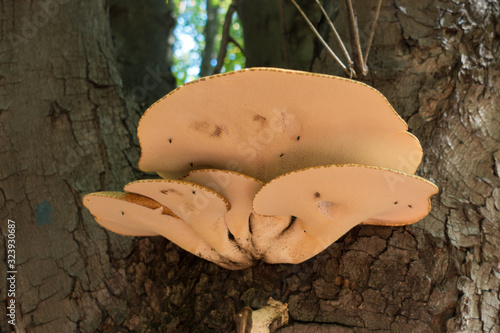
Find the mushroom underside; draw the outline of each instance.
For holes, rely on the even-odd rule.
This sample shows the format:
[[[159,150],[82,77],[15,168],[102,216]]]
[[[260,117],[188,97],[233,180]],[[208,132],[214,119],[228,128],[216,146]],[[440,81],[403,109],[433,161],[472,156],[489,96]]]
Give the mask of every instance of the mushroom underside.
[[[162,235],[186,250],[229,269],[241,269],[251,266],[260,260],[270,263],[299,263],[316,255],[355,226],[359,224],[403,225],[416,222],[428,213],[430,208],[429,197],[438,191],[433,184],[418,177],[382,168],[353,165],[332,165],[301,170],[284,175],[264,184],[255,179],[238,173],[219,170],[202,170],[191,173],[183,181],[153,180],[134,182],[125,186],[126,193],[108,192],[87,195],[83,201],[101,225],[117,233],[134,236]]]

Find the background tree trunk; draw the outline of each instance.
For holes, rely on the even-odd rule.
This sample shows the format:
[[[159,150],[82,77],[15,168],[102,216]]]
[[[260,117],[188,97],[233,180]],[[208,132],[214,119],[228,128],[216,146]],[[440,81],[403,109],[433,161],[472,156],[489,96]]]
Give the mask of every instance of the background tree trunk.
[[[113,46],[105,1],[2,1],[0,61],[0,213],[2,234],[6,236],[6,219],[16,220],[18,326],[32,332],[197,331],[231,331],[233,314],[245,306],[262,307],[269,296],[289,304],[293,324],[281,331],[285,332],[499,332],[500,236],[500,98],[496,90],[500,79],[500,23],[498,2],[385,0],[369,60],[370,74],[363,80],[383,92],[422,143],[425,158],[417,173],[438,183],[441,193],[433,198],[431,215],[411,227],[357,227],[319,255],[299,265],[261,265],[241,271],[229,271],[195,257],[159,237],[131,239],[106,232],[96,224],[81,203],[82,194],[101,190],[119,190],[124,184],[141,176],[137,171],[138,148],[135,131],[140,113],[130,87],[141,86],[141,74],[126,84],[119,48]],[[256,29],[279,22],[278,12],[271,16],[259,1],[246,1],[238,11],[245,29],[245,44],[252,65],[280,66],[281,29]],[[341,75],[341,70],[319,46],[306,27],[299,28],[300,16],[287,4],[287,32],[291,49],[302,47],[301,39],[307,52],[290,52],[291,67]],[[358,6],[358,16],[363,44],[374,12],[370,6]],[[342,37],[349,38],[342,1],[335,21]],[[278,47],[265,47],[257,40],[275,39]],[[319,13],[310,8],[314,22],[322,27]],[[1,315],[1,331],[9,330],[5,315]],[[1,278],[5,281],[5,265],[2,261]],[[5,251],[5,238],[1,239],[0,251]],[[159,30],[160,35],[168,36],[168,29]]]
[[[202,60],[200,68],[200,77],[211,75],[213,67],[211,65],[211,60],[217,58],[217,55],[215,53],[215,39],[217,34],[218,26],[218,13],[219,7],[213,4],[211,0],[205,0],[206,5],[207,17],[206,24],[203,35],[204,36],[205,46],[202,52]]]

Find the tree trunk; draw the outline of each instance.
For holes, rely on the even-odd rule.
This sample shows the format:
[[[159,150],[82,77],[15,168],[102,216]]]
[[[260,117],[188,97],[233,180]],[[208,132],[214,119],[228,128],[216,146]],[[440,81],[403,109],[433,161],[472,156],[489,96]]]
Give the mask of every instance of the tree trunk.
[[[141,86],[141,73],[127,84],[120,60],[120,48],[112,45],[108,13],[103,0],[81,1],[2,1],[0,60],[0,190],[1,252],[6,252],[7,219],[16,221],[16,275],[17,328],[37,332],[164,332],[221,332],[233,330],[232,316],[245,306],[262,307],[270,297],[289,304],[292,324],[281,332],[499,332],[500,238],[500,99],[495,89],[500,77],[499,4],[480,1],[384,1],[368,65],[371,72],[362,80],[382,91],[422,143],[425,156],[418,173],[438,184],[441,192],[432,199],[433,208],[427,219],[407,227],[358,226],[322,253],[300,265],[260,265],[241,271],[229,271],[189,254],[160,237],[134,239],[116,235],[100,228],[81,204],[82,194],[103,190],[118,190],[126,183],[142,176],[136,170],[139,151],[135,131],[140,113],[130,87]],[[238,11],[245,29],[245,43],[251,66],[284,64],[278,2],[272,16],[260,1],[245,1]],[[341,70],[318,44],[292,6],[286,5],[286,33],[290,48],[291,67],[344,76]],[[358,7],[358,18],[363,46],[373,14],[373,6]],[[335,24],[346,42],[349,38],[342,1]],[[313,5],[306,9],[322,30],[324,23]],[[6,313],[1,315],[1,331],[9,331]],[[269,39],[276,40],[276,48],[257,43]],[[2,261],[1,277],[6,282],[6,265]]]
[[[138,142],[135,134],[140,113],[131,96],[124,96],[122,87],[143,87],[148,96],[154,90],[161,96],[166,90],[152,89],[153,85],[161,86],[152,75],[120,75],[116,54],[120,55],[122,48],[116,53],[111,36],[108,9],[105,1],[69,1],[65,0],[23,1],[2,1],[0,55],[0,141],[1,145],[0,185],[1,257],[6,257],[8,219],[15,221],[16,252],[15,299],[17,308],[15,314],[16,332],[91,332],[122,324],[130,310],[129,299],[121,294],[126,285],[123,260],[133,249],[134,240],[107,232],[97,225],[82,204],[82,194],[98,190],[119,190],[127,182],[137,178]],[[162,35],[165,41],[169,25],[156,24],[157,30],[150,33]],[[6,307],[2,307],[1,331],[10,331],[6,314]],[[0,273],[2,281],[6,281],[6,262],[2,259]],[[7,284],[1,283],[1,297],[5,301]],[[157,64],[164,66],[165,59],[157,60]],[[155,1],[164,7],[165,1]]]
[[[175,88],[175,80],[170,71],[173,54],[173,30],[176,22],[172,16],[172,1],[168,2],[153,0],[144,0],[139,2],[134,0],[112,0],[110,6],[110,22],[118,68],[123,82],[125,93],[132,96],[135,102],[145,109],[162,97],[169,91]]]
[[[216,59],[215,48],[215,39],[217,34],[218,28],[218,14],[219,6],[212,3],[212,0],[206,0],[206,5],[207,17],[206,24],[203,35],[204,35],[205,46],[202,52],[202,60],[200,68],[200,77],[211,75],[213,68],[211,64],[211,59]]]

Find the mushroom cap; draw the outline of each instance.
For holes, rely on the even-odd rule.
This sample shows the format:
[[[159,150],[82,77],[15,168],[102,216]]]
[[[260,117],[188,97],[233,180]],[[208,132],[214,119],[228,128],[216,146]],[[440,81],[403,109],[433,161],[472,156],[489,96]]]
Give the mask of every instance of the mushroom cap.
[[[90,211],[100,225],[116,233],[129,236],[149,236],[162,235],[185,250],[228,269],[243,269],[255,263],[239,252],[235,260],[230,256],[234,255],[234,251],[228,250],[220,252],[209,245],[190,224],[178,218],[167,208],[152,199],[136,194],[117,192],[99,192],[86,195],[83,199],[83,203]]]
[[[244,257],[236,246],[230,243],[228,236],[228,230],[225,225],[223,217],[230,208],[229,202],[221,195],[210,188],[189,181],[181,180],[154,179],[136,181],[128,184],[124,187],[125,191],[148,197],[169,208],[192,228],[210,246],[218,252],[222,253],[230,258],[234,261],[244,261]]]
[[[314,246],[311,257],[324,249],[358,224],[404,225],[416,222],[426,216],[430,210],[430,197],[439,191],[433,183],[420,177],[384,168],[350,164],[314,167],[295,171],[281,176],[264,185],[255,197],[253,206],[256,213],[264,215],[290,215],[298,217],[293,223],[306,233],[311,235],[318,245]]]
[[[422,150],[417,139],[407,131],[407,126],[390,105],[384,96],[372,87],[353,80],[332,76],[269,68],[251,68],[244,70],[203,78],[178,88],[151,106],[140,120],[138,134],[142,152],[138,167],[145,171],[154,171],[167,178],[184,174],[191,170],[206,168],[234,170],[266,182],[282,174],[295,170],[313,166],[352,163],[385,167],[413,174],[421,160]]]
[[[200,248],[203,249],[208,247],[198,235],[193,230],[190,226],[180,219],[169,214],[169,210],[154,200],[135,194],[119,192],[98,192],[89,194],[84,196],[83,202],[100,225],[116,233],[129,236],[149,236],[162,235],[186,250],[195,254],[200,253]]]
[[[222,195],[229,201],[231,208],[225,215],[224,218],[227,228],[241,246],[248,248],[251,246],[248,243],[251,233],[249,221],[249,217],[253,210],[252,206],[255,195],[264,184],[260,181],[251,177],[234,171],[210,169],[203,169],[190,172],[183,180],[194,182],[213,189]]]
[[[160,214],[173,217],[174,215],[170,210],[155,201],[145,197],[129,193],[117,192],[109,192],[98,192],[85,195],[83,199],[83,203],[94,216],[97,222],[104,227],[118,234],[130,236],[154,236],[159,234],[159,230],[155,230],[156,225],[152,225],[142,218],[137,221],[134,220],[140,216],[139,212],[148,211],[155,211],[155,216]]]
[[[160,179],[146,179],[129,183],[123,188],[126,192],[138,194],[152,199],[162,205],[171,209],[173,213],[186,222],[193,224],[203,223],[206,221],[215,221],[224,215],[230,208],[230,204],[222,195],[211,189],[202,185],[187,181],[182,180]]]

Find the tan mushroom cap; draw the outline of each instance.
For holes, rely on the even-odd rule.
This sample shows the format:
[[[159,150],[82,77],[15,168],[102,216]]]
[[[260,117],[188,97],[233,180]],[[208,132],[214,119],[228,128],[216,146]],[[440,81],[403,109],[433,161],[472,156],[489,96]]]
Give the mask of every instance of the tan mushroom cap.
[[[162,205],[170,208],[174,214],[191,226],[200,237],[206,241],[209,245],[220,253],[230,251],[226,243],[227,235],[227,229],[222,220],[222,218],[230,208],[230,204],[222,195],[207,187],[187,181],[179,180],[154,179],[136,181],[128,184],[124,187],[125,191],[145,196],[154,200]],[[236,247],[234,249],[235,255],[240,255]]]
[[[210,248],[194,231],[188,224],[178,218],[169,215],[169,210],[153,200],[134,194],[118,192],[99,192],[89,194],[84,197],[83,202],[100,225],[116,233],[129,236],[152,236],[161,235],[167,238],[182,248],[196,255],[215,253]],[[219,257],[217,254],[202,256],[208,260],[215,261],[219,261]]]
[[[295,170],[312,166],[351,163],[382,166],[413,174],[421,160],[422,150],[417,139],[407,132],[407,125],[397,114],[383,95],[376,90],[362,83],[338,77],[295,71],[267,68],[251,68],[244,70],[203,78],[178,88],[151,106],[140,120],[138,131],[142,154],[138,167],[145,171],[154,171],[167,178],[184,174],[191,170],[206,168],[235,170],[266,182],[282,174]]]
[[[188,252],[215,263],[227,269],[242,269],[248,267],[248,258],[244,261],[234,261],[231,257],[232,252],[221,253],[209,245],[194,229],[190,224],[172,215],[172,211],[153,200],[136,194],[117,192],[99,192],[86,195],[83,200],[84,204],[90,211],[100,225],[116,233],[129,236],[153,236],[160,235],[168,239]]]
[[[216,220],[222,216],[229,210],[230,206],[229,202],[220,194],[209,188],[189,181],[165,179],[146,179],[129,183],[123,188],[126,192],[138,194],[152,199],[164,206],[172,210],[173,213],[183,220],[189,223],[201,223],[206,220]]]
[[[173,217],[174,214],[169,210],[153,200],[134,194],[119,192],[112,192],[101,192],[91,193],[84,196],[83,203],[95,217],[97,222],[104,227],[118,234],[129,236],[154,236],[159,234],[157,229],[155,232],[156,225],[150,225],[147,221],[131,222],[135,217],[124,214],[129,208],[135,206],[140,210],[144,208],[155,211],[156,216],[160,214]]]
[[[306,256],[305,254],[293,253],[299,251],[310,252],[310,258],[324,249],[358,224],[406,225],[416,222],[426,216],[430,210],[430,197],[438,192],[437,187],[431,182],[419,177],[384,168],[349,164],[351,165],[336,165],[315,167],[292,172],[279,177],[264,185],[255,197],[253,206],[256,213],[264,215],[290,215],[298,217],[291,226],[312,237],[302,239],[304,243],[300,248],[289,243],[288,256]],[[315,241],[308,246],[303,245]]]

